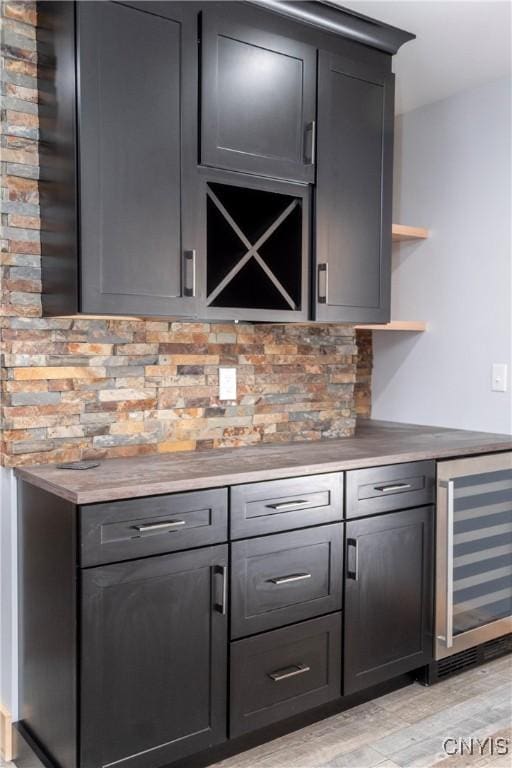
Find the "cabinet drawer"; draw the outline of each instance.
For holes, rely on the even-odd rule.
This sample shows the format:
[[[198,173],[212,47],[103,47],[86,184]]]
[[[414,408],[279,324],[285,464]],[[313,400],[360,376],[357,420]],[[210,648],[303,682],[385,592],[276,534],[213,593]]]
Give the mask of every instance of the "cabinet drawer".
[[[323,704],[340,696],[341,690],[341,613],[331,615],[235,642],[231,644],[230,725],[230,736],[234,737],[270,724]]]
[[[82,567],[219,543],[227,540],[227,488],[186,493],[166,495],[81,506],[79,510],[80,522],[80,561]]]
[[[230,489],[231,507],[231,516],[230,521],[232,538],[242,538],[249,536],[275,532],[340,520],[343,516],[343,476],[340,472],[327,474],[235,486]]]
[[[339,523],[291,533],[284,533],[232,543],[231,634],[234,639],[338,610],[342,603],[343,524]]]
[[[350,471],[346,474],[346,516],[350,518],[373,514],[432,503],[435,495],[435,461],[423,461]]]

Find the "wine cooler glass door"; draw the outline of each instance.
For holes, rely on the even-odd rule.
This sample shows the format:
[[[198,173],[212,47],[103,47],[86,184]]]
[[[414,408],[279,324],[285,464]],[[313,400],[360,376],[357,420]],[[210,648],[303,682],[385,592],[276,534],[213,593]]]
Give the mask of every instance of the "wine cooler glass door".
[[[512,453],[439,463],[437,555],[438,560],[436,617],[438,658],[512,631]]]

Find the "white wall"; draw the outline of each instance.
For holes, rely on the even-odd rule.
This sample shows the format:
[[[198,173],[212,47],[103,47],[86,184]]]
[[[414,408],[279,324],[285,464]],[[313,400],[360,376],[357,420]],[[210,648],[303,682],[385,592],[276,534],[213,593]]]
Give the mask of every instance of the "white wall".
[[[16,486],[12,470],[0,468],[0,701],[16,718],[18,709],[17,684],[17,586],[16,574],[17,570],[16,519]]]
[[[417,319],[429,321],[429,332],[421,334],[374,332],[373,418],[397,421],[498,432],[512,432],[511,362],[512,348],[511,191],[511,154],[510,79],[500,79],[397,117],[395,152],[395,222],[429,227],[431,234],[429,240],[415,244],[405,243],[393,249],[392,319]],[[509,364],[509,392],[500,394],[490,391],[492,362]]]

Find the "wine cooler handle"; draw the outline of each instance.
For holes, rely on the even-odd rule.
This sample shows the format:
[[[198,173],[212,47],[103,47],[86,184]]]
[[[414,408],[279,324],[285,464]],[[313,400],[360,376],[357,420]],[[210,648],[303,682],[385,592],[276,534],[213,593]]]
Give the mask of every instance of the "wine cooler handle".
[[[446,513],[446,576],[445,624],[444,635],[438,636],[438,639],[444,642],[447,648],[453,648],[453,569],[454,523],[454,480],[448,480],[445,484],[447,494]]]
[[[447,588],[446,611],[446,646],[450,649],[453,645],[453,558],[454,536],[454,481],[449,479],[447,487],[447,551],[446,555],[447,571]]]

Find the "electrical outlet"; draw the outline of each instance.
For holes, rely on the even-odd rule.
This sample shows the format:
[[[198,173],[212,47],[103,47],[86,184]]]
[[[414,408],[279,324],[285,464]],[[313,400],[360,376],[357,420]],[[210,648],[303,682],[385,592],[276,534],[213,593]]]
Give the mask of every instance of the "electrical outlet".
[[[492,391],[501,392],[507,392],[507,364],[492,364],[492,383],[491,387]]]
[[[237,396],[237,369],[233,367],[219,367],[219,400],[236,400]]]

